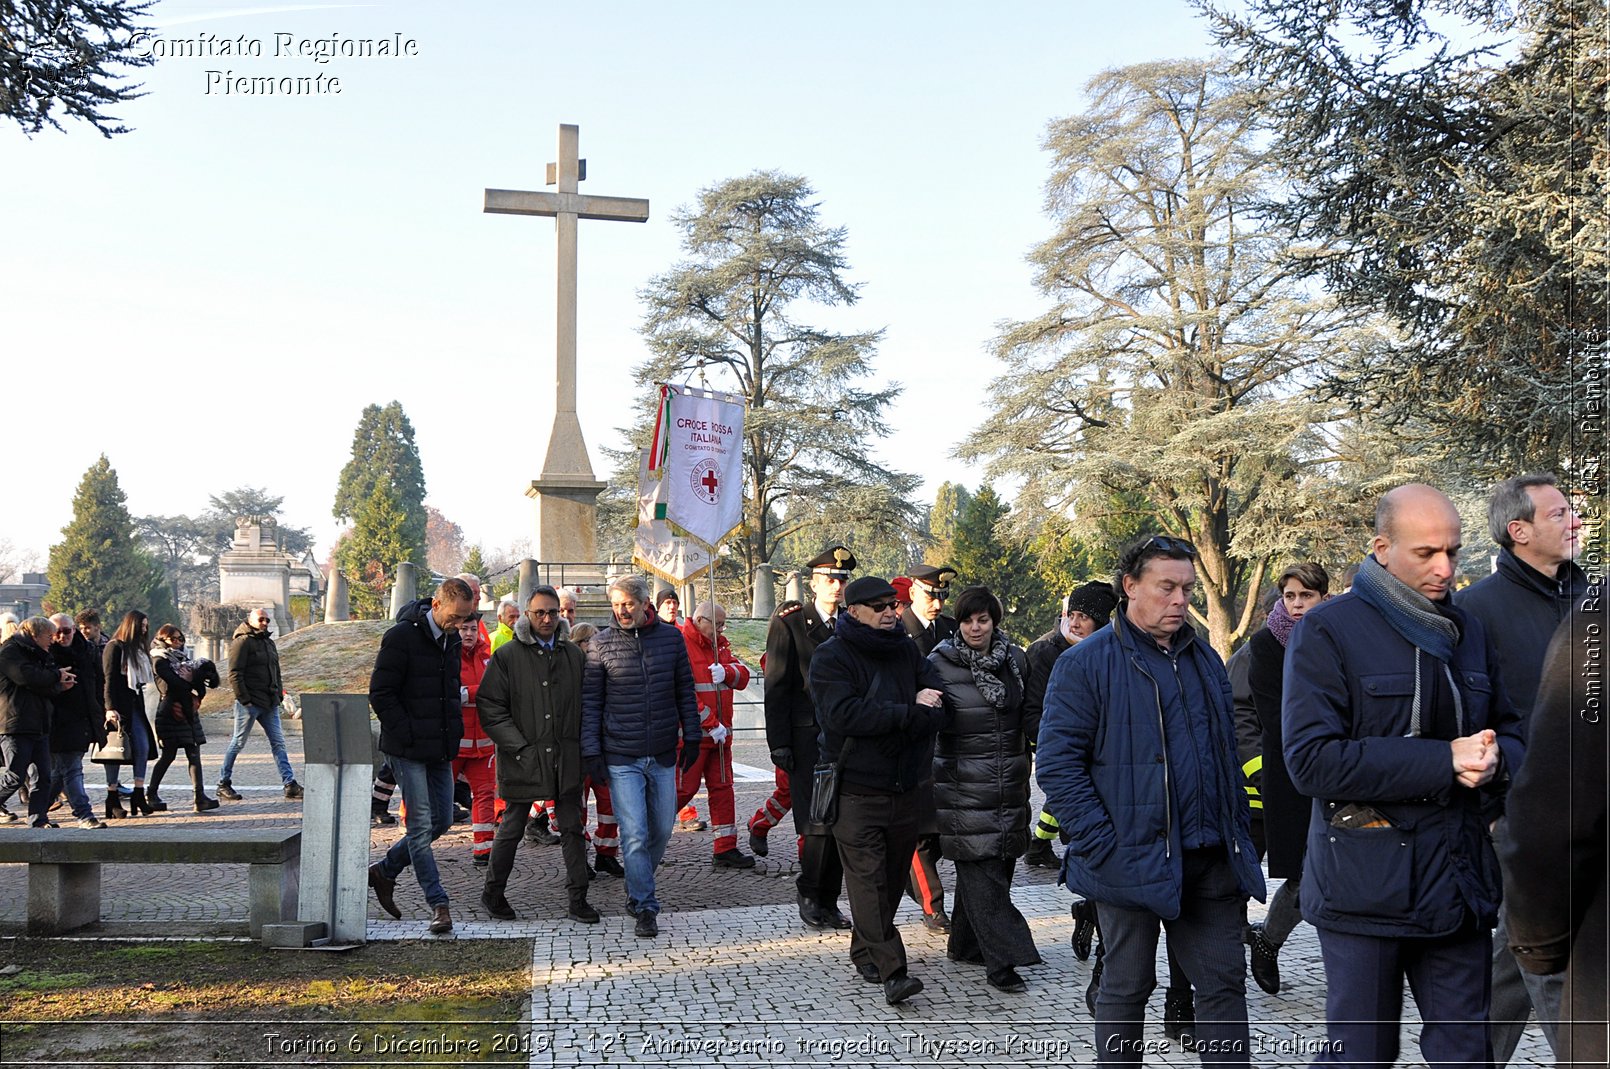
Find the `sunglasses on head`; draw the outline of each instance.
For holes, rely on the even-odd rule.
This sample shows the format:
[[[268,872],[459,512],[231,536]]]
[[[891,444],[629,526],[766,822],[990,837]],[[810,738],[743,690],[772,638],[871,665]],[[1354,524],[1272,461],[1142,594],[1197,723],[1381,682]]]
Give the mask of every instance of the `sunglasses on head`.
[[[1192,558],[1197,556],[1196,547],[1189,541],[1169,536],[1153,535],[1142,549],[1158,548],[1168,553],[1182,553]]]

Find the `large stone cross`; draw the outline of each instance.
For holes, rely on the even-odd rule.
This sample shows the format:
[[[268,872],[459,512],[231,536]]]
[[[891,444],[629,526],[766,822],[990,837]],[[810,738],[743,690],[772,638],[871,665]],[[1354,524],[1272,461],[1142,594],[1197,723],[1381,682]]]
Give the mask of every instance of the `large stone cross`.
[[[560,125],[558,162],[548,164],[547,184],[557,186],[557,192],[485,189],[485,213],[554,217],[557,236],[557,337],[554,421],[541,474],[526,493],[537,500],[537,551],[544,562],[589,562],[595,559],[594,517],[596,496],[605,484],[595,479],[577,414],[577,220],[586,219],[646,222],[650,213],[648,200],[584,195],[578,193],[578,183],[585,179],[586,161],[578,158],[579,131],[576,125]]]

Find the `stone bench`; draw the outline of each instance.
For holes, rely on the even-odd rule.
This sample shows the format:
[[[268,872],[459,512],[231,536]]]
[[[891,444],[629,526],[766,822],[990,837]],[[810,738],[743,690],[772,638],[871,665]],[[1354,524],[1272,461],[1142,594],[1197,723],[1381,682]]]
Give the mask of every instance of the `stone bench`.
[[[170,826],[141,828],[123,826],[96,830],[64,829],[8,829],[0,835],[0,863],[28,863],[27,927],[30,934],[55,935],[100,921],[102,864],[247,864],[250,901],[249,916],[251,936],[261,937],[263,925],[296,919],[300,875],[301,831],[296,829],[241,829],[218,827],[198,828]]]

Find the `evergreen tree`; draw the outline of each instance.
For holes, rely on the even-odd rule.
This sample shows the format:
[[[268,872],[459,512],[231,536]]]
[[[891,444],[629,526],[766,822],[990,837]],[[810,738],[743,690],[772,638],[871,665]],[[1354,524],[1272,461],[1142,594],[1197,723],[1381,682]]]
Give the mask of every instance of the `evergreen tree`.
[[[1024,546],[1007,535],[1007,521],[1011,509],[988,483],[968,497],[955,521],[947,564],[959,572],[952,590],[975,585],[986,585],[1001,600],[1005,614],[1001,627],[1021,644],[1026,644],[1044,630],[1044,622],[1057,595],[1049,590],[1036,573],[1035,561]]]
[[[1146,528],[1187,538],[1197,544],[1201,605],[1194,610],[1222,655],[1250,625],[1248,590],[1259,586],[1271,560],[1302,525],[1336,522],[1327,505],[1337,497],[1322,428],[1337,415],[1307,389],[1321,367],[1379,336],[1368,324],[1342,315],[1304,279],[1298,250],[1260,212],[1285,189],[1284,158],[1265,149],[1261,98],[1217,64],[1167,60],[1108,71],[1090,81],[1088,111],[1051,124],[1047,145],[1054,157],[1047,200],[1055,231],[1030,254],[1051,305],[1039,318],[1010,325],[996,347],[1008,370],[991,386],[991,413],[962,446],[963,456],[988,458],[988,472],[1023,480],[1017,508],[1028,520],[1071,515],[1094,537],[1089,521],[1117,497],[1143,508]]]
[[[1602,380],[1610,290],[1610,153],[1607,149],[1610,9],[1600,0],[1401,0],[1253,0],[1233,5],[1197,0],[1214,18],[1216,34],[1265,93],[1279,151],[1295,182],[1295,193],[1273,207],[1299,240],[1330,243],[1308,265],[1343,302],[1364,313],[1386,312],[1406,335],[1389,362],[1369,358],[1337,367],[1327,380],[1338,397],[1490,479],[1561,465],[1585,412],[1597,412]]]
[[[108,138],[129,130],[100,109],[142,96],[138,85],[124,85],[125,76],[114,72],[116,66],[135,69],[155,63],[155,56],[140,53],[135,40],[146,27],[137,25],[154,3],[125,0],[32,0],[0,4],[0,117],[11,118],[30,136],[48,126],[64,129],[54,113],[89,123]]]
[[[864,385],[881,331],[842,334],[809,325],[795,318],[803,305],[846,306],[857,302],[857,288],[846,280],[845,229],[823,225],[812,187],[803,177],[760,171],[702,190],[697,205],[672,214],[688,258],[651,282],[641,295],[649,308],[641,331],[654,356],[636,370],[640,385],[683,379],[708,369],[715,388],[733,390],[746,400],[744,458],[746,500],[741,557],[745,576],[772,558],[788,535],[811,527],[824,539],[839,517],[856,516],[881,527],[915,528],[917,512],[911,500],[918,480],[877,463],[870,448],[887,433],[885,411],[899,387]]]
[[[946,481],[937,489],[934,501],[929,511],[928,528],[929,540],[924,552],[924,564],[943,565],[950,562],[957,525],[971,498],[969,491],[962,484]]]
[[[398,495],[386,482],[379,482],[374,486],[367,501],[357,510],[352,531],[341,543],[337,552],[337,563],[348,580],[352,614],[355,619],[383,619],[390,610],[390,590],[395,578],[397,564],[406,561],[422,565],[419,548],[408,541],[407,518]]]
[[[147,613],[154,627],[166,622],[180,622],[172,589],[168,586],[162,566],[140,547],[117,476],[104,453],[85,473],[74,496],[72,521],[63,529],[63,540],[51,548],[46,575],[50,584],[49,602],[55,611],[75,612],[90,608],[98,610],[111,627],[130,609]]]
[[[475,544],[470,549],[468,554],[463,558],[462,563],[456,571],[465,572],[475,575],[482,580],[483,585],[490,583],[490,578],[487,574],[487,564],[484,558],[479,544]]]
[[[333,508],[333,515],[340,520],[356,519],[359,512],[372,498],[376,487],[384,485],[394,498],[401,517],[401,537],[412,552],[407,559],[423,567],[427,559],[426,547],[427,515],[425,507],[425,480],[412,426],[398,401],[393,401],[384,407],[374,404],[366,405],[354,434],[351,457],[341,472]]]

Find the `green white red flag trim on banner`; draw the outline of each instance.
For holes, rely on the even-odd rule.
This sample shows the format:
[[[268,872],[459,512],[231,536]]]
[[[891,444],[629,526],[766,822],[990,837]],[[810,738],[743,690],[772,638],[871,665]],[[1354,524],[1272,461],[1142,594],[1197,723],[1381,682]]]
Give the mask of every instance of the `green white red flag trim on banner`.
[[[650,573],[671,583],[680,584],[694,580],[707,572],[712,557],[707,550],[675,532],[665,518],[666,505],[662,491],[662,480],[649,470],[651,450],[641,450],[640,456],[638,514],[634,537],[633,560]]]

